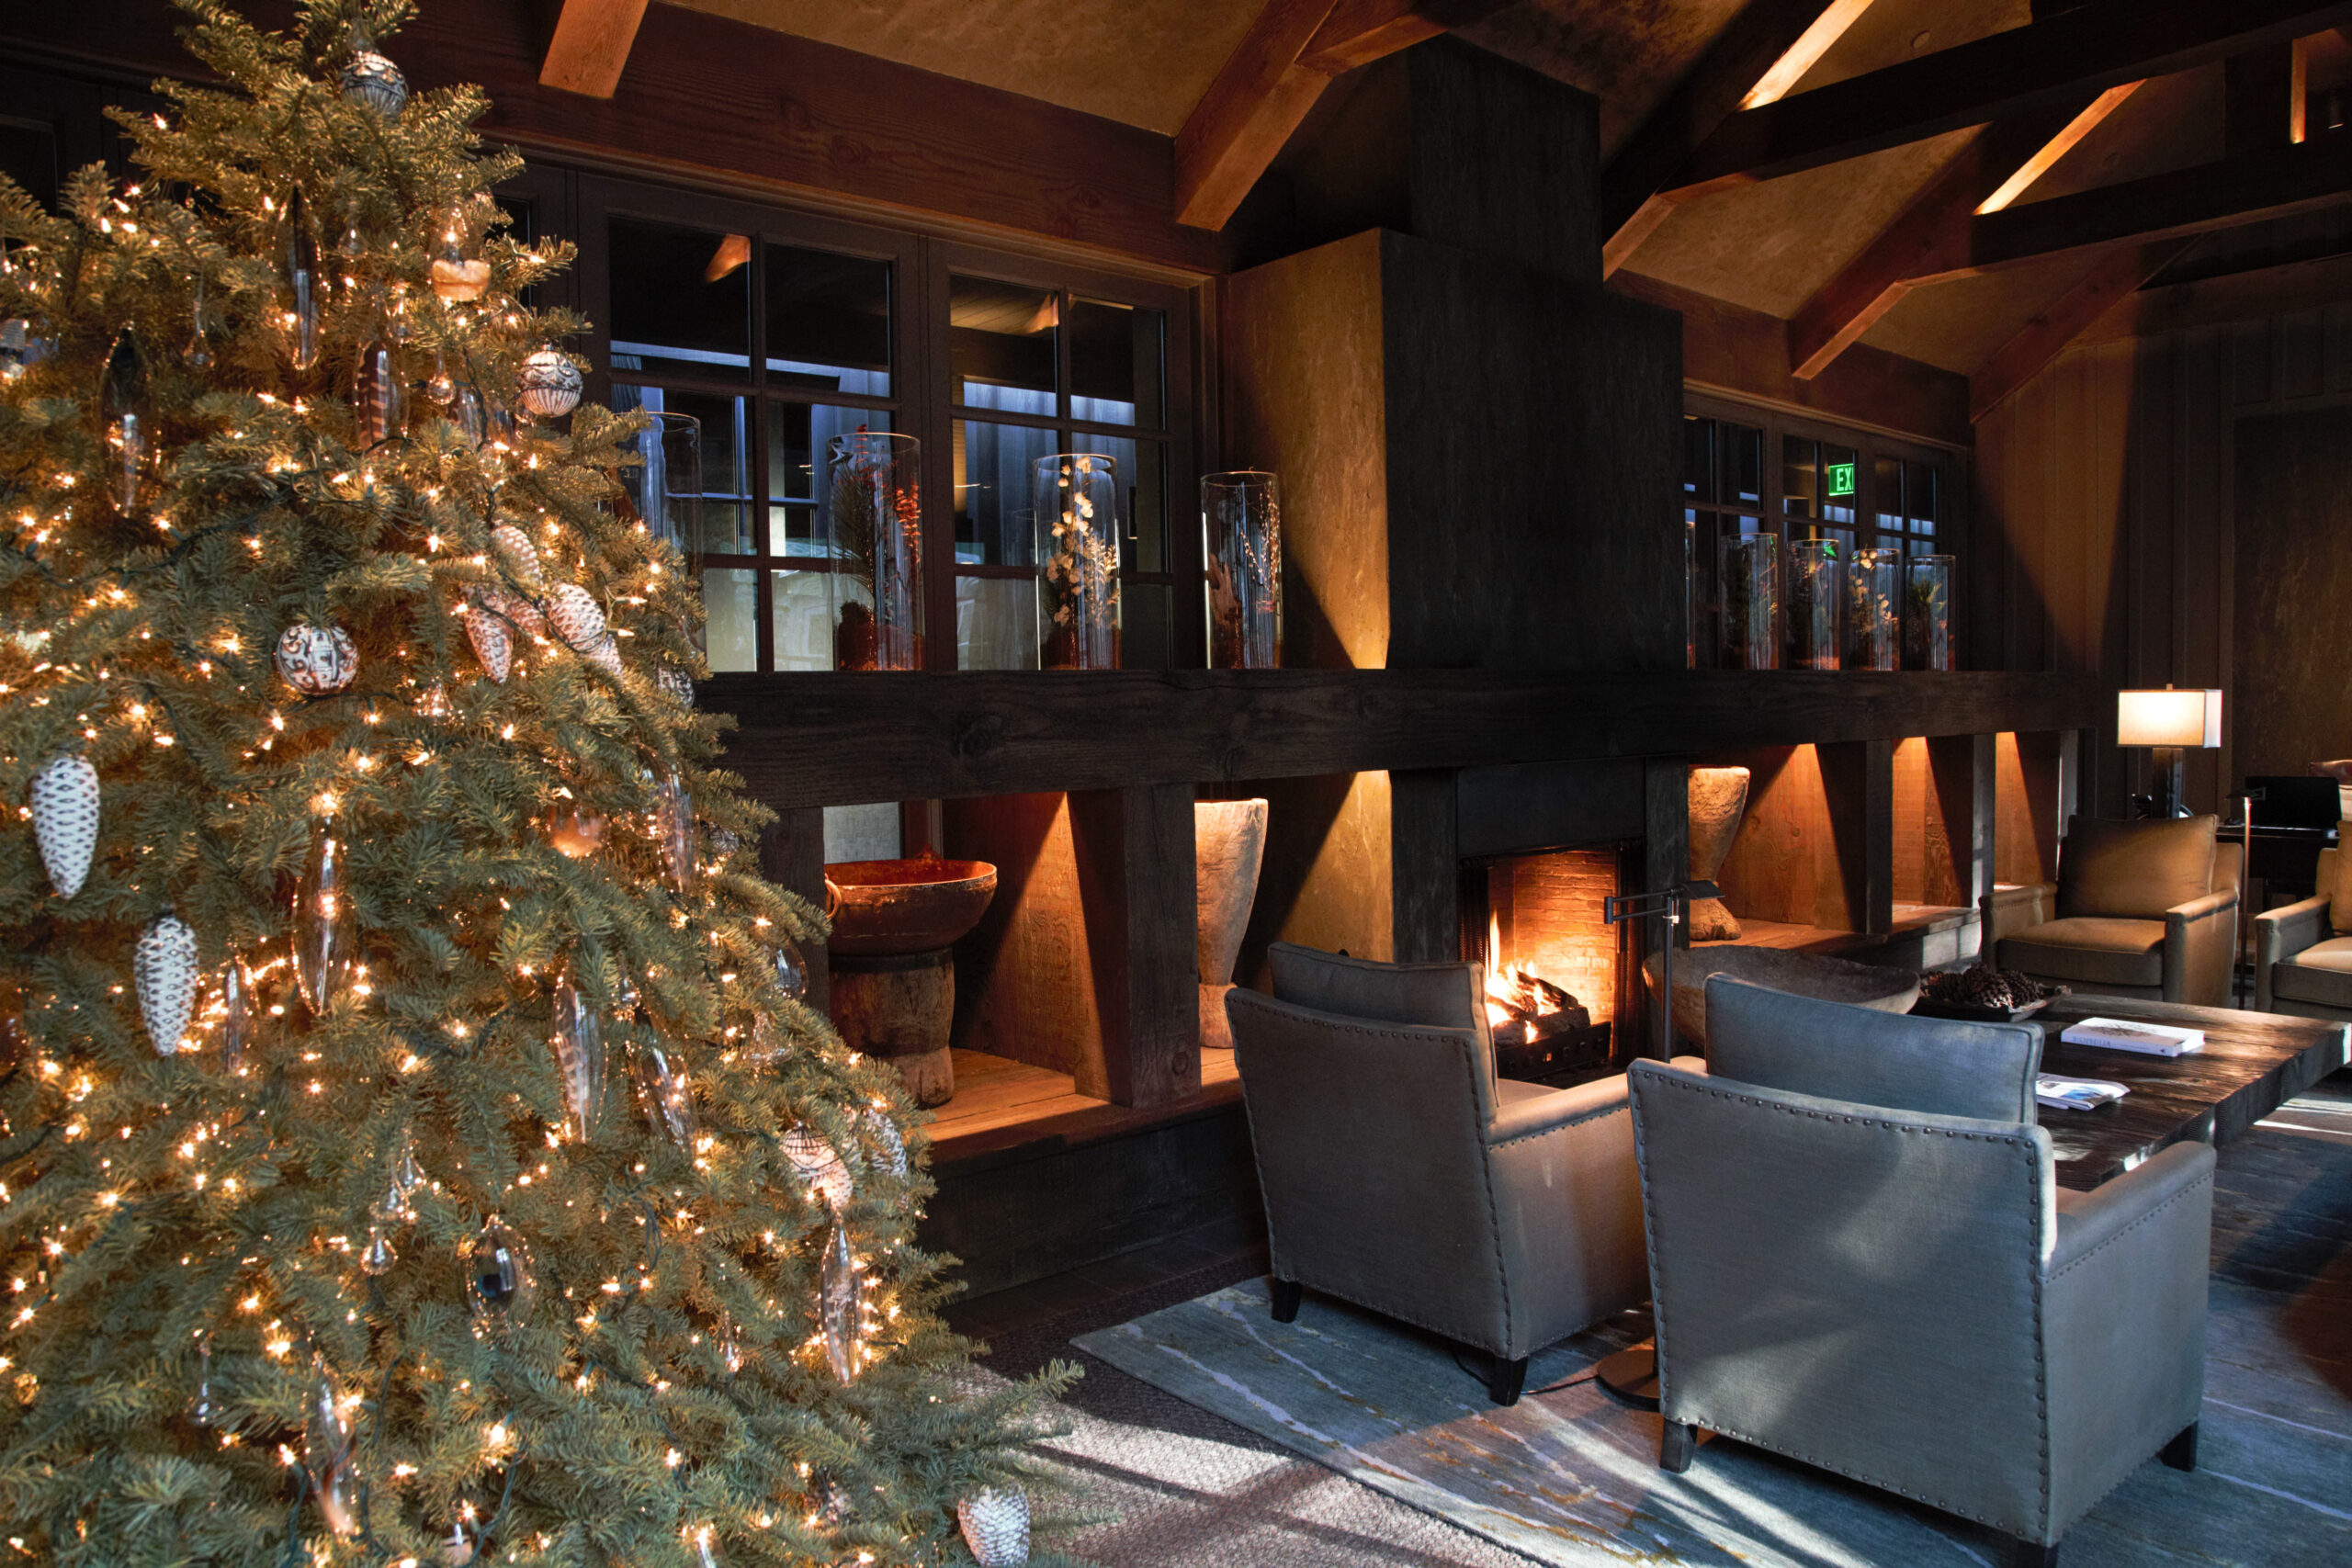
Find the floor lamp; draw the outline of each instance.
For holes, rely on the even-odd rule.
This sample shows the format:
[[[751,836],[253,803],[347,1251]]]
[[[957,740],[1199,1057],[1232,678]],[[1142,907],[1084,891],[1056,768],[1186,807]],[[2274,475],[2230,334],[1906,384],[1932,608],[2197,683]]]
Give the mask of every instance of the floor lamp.
[[[2165,818],[2186,815],[2182,802],[2183,752],[2185,749],[2215,749],[2221,744],[2222,690],[2166,688],[2160,690],[2123,690],[2117,694],[2117,745],[2123,747],[2143,747],[2152,750],[2151,795],[2138,798],[2142,817]]]
[[[1655,1060],[1667,1061],[1673,1057],[1673,965],[1677,937],[1690,900],[1720,897],[1718,886],[1710,881],[1678,882],[1661,892],[1612,897],[1604,901],[1604,921],[1611,925],[1656,917],[1664,921],[1665,936],[1661,945],[1658,1009],[1660,1021]],[[1655,1339],[1615,1352],[1599,1361],[1594,1377],[1618,1397],[1645,1408],[1658,1408]]]

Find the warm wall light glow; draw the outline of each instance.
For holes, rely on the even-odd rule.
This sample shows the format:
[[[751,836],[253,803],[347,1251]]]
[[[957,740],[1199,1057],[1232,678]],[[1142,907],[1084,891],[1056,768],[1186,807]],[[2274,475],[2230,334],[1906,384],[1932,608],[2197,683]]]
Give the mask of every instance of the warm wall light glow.
[[[1739,104],[1742,109],[1758,107],[1783,98],[1830,48],[1869,9],[1871,0],[1835,0],[1764,75]]]
[[[747,265],[750,258],[750,242],[746,235],[729,234],[723,237],[706,268],[705,283],[716,283]]]
[[[2218,689],[2167,689],[2159,690],[2130,690],[2118,692],[2117,742],[2120,746],[2212,749],[2221,744],[2222,692]]]

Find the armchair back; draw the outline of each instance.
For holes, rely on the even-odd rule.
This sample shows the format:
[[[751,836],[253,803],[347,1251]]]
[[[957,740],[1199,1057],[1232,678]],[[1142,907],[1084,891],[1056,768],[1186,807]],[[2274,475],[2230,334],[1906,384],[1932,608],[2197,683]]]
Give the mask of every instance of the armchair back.
[[[2058,911],[2059,918],[2097,917],[2162,920],[2169,910],[2235,884],[2234,851],[2223,882],[2216,882],[2217,818],[2211,815],[2167,820],[2112,822],[2079,816],[2071,817],[2060,852]]]
[[[1904,1111],[2021,1122],[2036,1120],[2035,1083],[2044,1040],[2041,1029],[2028,1025],[1974,1022],[1890,1014],[1771,990],[1719,974],[1708,983],[1709,1063],[1712,1073],[1760,1088]]]

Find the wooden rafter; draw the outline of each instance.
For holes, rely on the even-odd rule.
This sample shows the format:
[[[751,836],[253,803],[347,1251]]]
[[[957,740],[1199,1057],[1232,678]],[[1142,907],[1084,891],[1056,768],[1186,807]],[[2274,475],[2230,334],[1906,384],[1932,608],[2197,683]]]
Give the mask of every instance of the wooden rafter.
[[[1602,175],[1603,272],[1611,275],[1671,213],[1675,198],[1663,193],[1693,151],[1727,118],[1739,110],[1783,62],[1800,53],[1812,60],[1862,11],[1870,0],[1749,0],[1611,160]]]
[[[1223,228],[1335,76],[1500,9],[1510,0],[1267,0],[1250,28],[1219,72],[1175,139],[1177,221],[1193,228]]]
[[[1977,422],[2054,359],[2106,313],[2132,295],[2196,243],[2192,237],[2120,246],[2109,252],[2090,274],[2038,313],[1971,377],[1971,418]]]
[[[592,97],[606,99],[613,97],[647,6],[647,0],[564,0],[539,76],[542,85]]]
[[[2352,0],[2095,0],[2082,7],[1730,116],[1695,151],[1665,187],[1687,200],[1703,192],[1778,177],[1999,119],[2128,82],[2188,69],[2352,20]]]
[[[1911,204],[1802,306],[1790,321],[1791,373],[1804,380],[1816,377],[1910,291],[1921,267],[1964,251],[1971,219],[1981,210],[2006,206],[2118,107],[2137,83],[2100,93],[2088,106],[2064,103],[1996,124],[1973,140]]]

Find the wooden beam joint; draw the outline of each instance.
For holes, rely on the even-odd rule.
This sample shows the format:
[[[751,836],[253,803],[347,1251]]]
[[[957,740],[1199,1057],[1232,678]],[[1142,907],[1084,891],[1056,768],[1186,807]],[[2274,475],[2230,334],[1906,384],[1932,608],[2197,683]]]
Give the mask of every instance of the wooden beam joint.
[[[649,0],[564,0],[539,76],[540,85],[600,99],[613,97]]]

